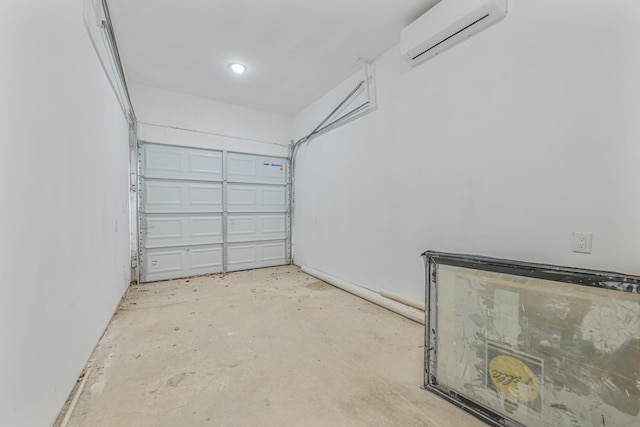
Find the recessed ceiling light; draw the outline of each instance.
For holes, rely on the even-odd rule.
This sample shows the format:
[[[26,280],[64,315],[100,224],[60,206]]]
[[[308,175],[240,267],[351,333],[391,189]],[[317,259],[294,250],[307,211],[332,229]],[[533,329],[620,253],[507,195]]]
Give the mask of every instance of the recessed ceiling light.
[[[242,64],[238,63],[232,63],[228,65],[232,71],[237,74],[241,74],[245,72],[247,67]]]

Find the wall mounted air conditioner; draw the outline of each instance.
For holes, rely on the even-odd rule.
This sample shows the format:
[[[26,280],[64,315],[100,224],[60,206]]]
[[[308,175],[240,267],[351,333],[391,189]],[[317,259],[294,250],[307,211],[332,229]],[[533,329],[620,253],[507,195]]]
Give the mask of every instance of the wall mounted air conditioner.
[[[401,52],[404,58],[413,66],[417,65],[433,57],[502,20],[507,15],[507,0],[442,0],[420,17],[401,31]]]

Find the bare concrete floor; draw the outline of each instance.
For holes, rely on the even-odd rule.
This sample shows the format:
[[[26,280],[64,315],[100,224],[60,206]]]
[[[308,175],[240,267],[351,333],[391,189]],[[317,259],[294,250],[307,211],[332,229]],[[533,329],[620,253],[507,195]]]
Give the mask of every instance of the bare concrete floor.
[[[483,424],[421,388],[423,357],[423,327],[418,324],[317,280],[292,266],[275,268],[132,286],[86,367],[90,369],[84,390],[67,426],[168,426],[410,426],[471,427]]]

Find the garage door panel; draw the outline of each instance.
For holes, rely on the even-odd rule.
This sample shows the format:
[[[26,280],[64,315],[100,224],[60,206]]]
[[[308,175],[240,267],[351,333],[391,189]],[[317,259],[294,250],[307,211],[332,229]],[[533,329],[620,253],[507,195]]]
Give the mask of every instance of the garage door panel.
[[[287,160],[282,158],[259,156],[235,153],[229,153],[227,163],[228,167],[227,178],[229,182],[239,182],[262,183],[286,185],[287,181]]]
[[[223,264],[222,259],[223,257],[222,246],[218,246],[214,248],[193,248],[190,252],[190,262],[191,262],[189,271],[197,271],[203,274],[222,271]]]
[[[253,184],[228,184],[228,208],[229,212],[284,212],[287,210],[286,196],[286,186],[277,186]]]
[[[205,244],[218,243],[223,243],[223,238],[222,215],[182,215],[152,214],[146,216],[146,224],[145,247],[148,248]]]
[[[284,185],[286,184],[286,165],[283,159],[273,159],[269,162],[270,161],[265,162],[260,165],[261,171],[261,178],[260,182],[265,182]]]
[[[281,210],[286,211],[286,187],[266,187],[260,190],[262,206],[270,210]]]
[[[140,259],[141,281],[154,281],[227,271],[234,271],[287,264],[289,259],[288,204],[288,160],[284,158],[144,143],[141,150],[140,197]]]
[[[228,244],[228,271],[236,271],[255,268],[261,268],[286,264],[287,260],[286,253],[286,240],[280,241],[260,242],[232,243]]]
[[[160,177],[181,175],[184,168],[183,155],[176,151],[169,150],[163,147],[155,147],[145,146],[145,163],[146,171],[145,176],[150,177],[155,176]]]
[[[146,179],[144,186],[144,212],[148,213],[203,212],[222,212],[222,183],[216,183],[170,181]]]
[[[261,261],[266,262],[276,262],[281,263],[285,262],[286,258],[286,242],[284,241],[262,244],[261,245]]]
[[[196,184],[189,185],[190,205],[201,207],[203,209],[220,211],[222,208],[222,184]]]
[[[282,213],[274,214],[230,214],[227,218],[227,224],[228,242],[234,242],[283,239],[286,239],[286,214]]]
[[[223,268],[222,245],[210,245],[206,246],[165,248],[150,249],[146,250],[145,265],[146,270],[145,275],[146,281],[154,281],[220,272]]]
[[[197,180],[218,181],[222,180],[222,153],[213,151],[191,148],[145,144],[144,147],[144,160],[145,167],[144,176],[148,178],[155,178],[189,180]]]
[[[238,209],[237,210],[249,209],[255,206],[258,202],[258,193],[255,188],[249,187],[250,186],[228,184],[228,202],[230,210]]]
[[[174,207],[183,205],[185,199],[184,194],[184,189],[181,184],[171,183],[173,182],[151,181],[146,181],[144,194],[145,196],[145,206],[149,208],[156,206],[169,206]]]
[[[286,238],[286,214],[280,214],[276,215],[264,215],[260,217],[260,222],[261,232],[264,234],[274,234],[281,238]]]
[[[196,238],[215,239],[216,242],[223,242],[223,226],[222,215],[217,216],[203,217],[193,217],[190,224],[191,226],[191,235]]]
[[[189,171],[188,170],[189,178],[196,177],[206,178],[207,180],[216,181],[222,180],[222,153],[212,152],[194,152],[189,155],[188,159]]]
[[[156,280],[160,280],[156,277],[169,277],[183,269],[185,252],[181,249],[166,249],[164,250],[148,250],[146,253],[147,279],[151,280],[155,276]]]

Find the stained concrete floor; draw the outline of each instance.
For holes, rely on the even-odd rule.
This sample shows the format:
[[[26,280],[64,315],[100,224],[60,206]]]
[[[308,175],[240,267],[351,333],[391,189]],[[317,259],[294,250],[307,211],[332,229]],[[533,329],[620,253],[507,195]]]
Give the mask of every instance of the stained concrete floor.
[[[306,275],[295,266],[266,269],[132,286],[88,363],[86,384],[67,426],[129,426],[404,426],[475,427],[483,424],[421,388],[423,359],[423,326]]]

